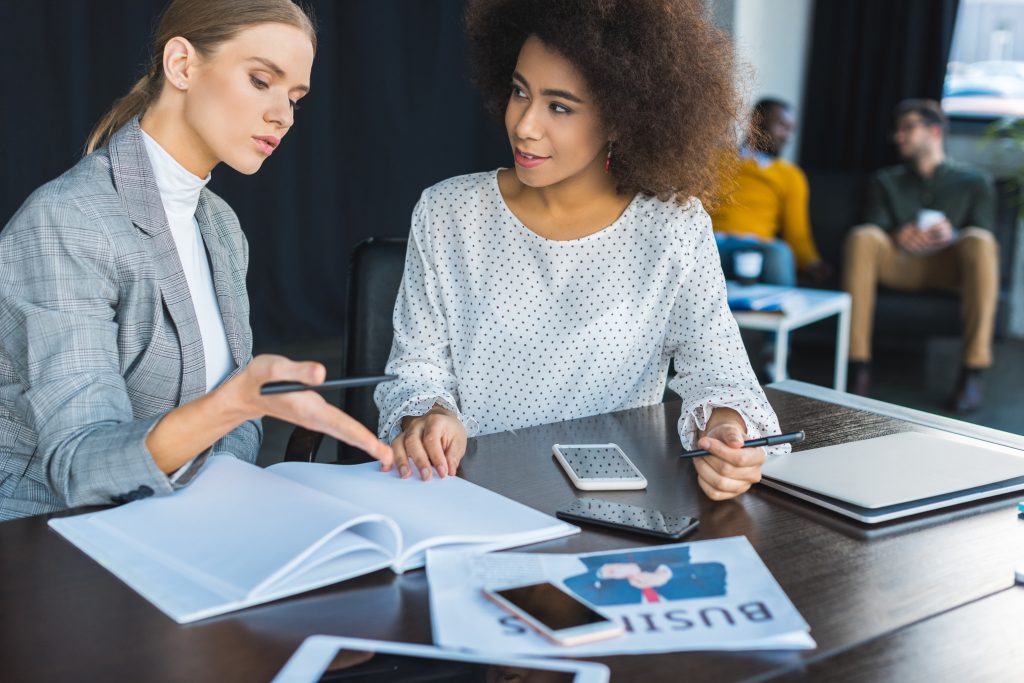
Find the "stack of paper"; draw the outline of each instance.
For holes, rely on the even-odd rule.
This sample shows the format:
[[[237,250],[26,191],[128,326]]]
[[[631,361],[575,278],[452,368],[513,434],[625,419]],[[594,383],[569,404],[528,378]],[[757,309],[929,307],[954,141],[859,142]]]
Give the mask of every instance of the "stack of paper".
[[[456,549],[428,550],[427,569],[435,644],[443,647],[540,656],[589,656],[695,650],[809,649],[815,647],[807,625],[744,536],[716,540],[577,555],[505,553],[483,555]],[[568,648],[552,644],[483,596],[482,590],[522,585],[546,580],[561,586],[625,627],[625,636]]]
[[[787,304],[792,303],[792,289],[783,287],[767,285],[753,285],[745,286],[730,282],[727,285],[728,305],[733,312],[746,311],[783,313],[787,311]]]

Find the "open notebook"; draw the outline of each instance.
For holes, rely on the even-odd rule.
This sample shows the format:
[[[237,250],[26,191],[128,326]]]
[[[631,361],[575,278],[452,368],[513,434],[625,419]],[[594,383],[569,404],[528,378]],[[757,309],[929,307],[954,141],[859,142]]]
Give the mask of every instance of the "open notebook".
[[[228,456],[216,456],[190,485],[167,497],[145,499],[103,511],[49,520],[49,525],[179,623],[185,623],[302,592],[388,567],[397,573],[424,566],[426,548],[474,544],[482,551],[513,547],[577,533],[580,529],[457,477],[401,480],[394,472],[382,473],[377,463],[349,466],[309,463],[282,463],[263,469]]]

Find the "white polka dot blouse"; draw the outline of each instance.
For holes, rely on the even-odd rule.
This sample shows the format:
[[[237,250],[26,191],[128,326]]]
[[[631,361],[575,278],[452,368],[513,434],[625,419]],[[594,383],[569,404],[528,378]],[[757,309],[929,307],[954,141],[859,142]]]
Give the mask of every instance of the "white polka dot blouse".
[[[514,216],[501,196],[495,171],[451,178],[425,190],[414,210],[403,277],[394,312],[394,341],[386,371],[401,379],[377,387],[381,438],[389,442],[400,432],[402,417],[423,414],[437,403],[455,412],[472,436],[648,405],[662,400],[671,358],[677,372],[667,385],[683,399],[678,429],[683,446],[690,449],[716,406],[730,407],[742,414],[751,438],[780,432],[778,421],[752,371],[735,322],[728,308],[725,284],[708,214],[696,198],[683,205],[638,194],[615,222],[597,233],[571,241],[548,240],[531,231]]]

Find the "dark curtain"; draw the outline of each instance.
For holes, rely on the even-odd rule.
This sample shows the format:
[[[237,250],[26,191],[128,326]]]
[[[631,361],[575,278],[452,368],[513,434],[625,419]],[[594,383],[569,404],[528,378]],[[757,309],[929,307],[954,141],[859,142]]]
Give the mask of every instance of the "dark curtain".
[[[813,31],[802,118],[801,165],[810,170],[868,172],[897,161],[890,139],[892,109],[903,98],[922,97],[940,100],[958,8],[958,0],[817,0],[814,6]]]
[[[508,146],[501,128],[487,116],[469,80],[462,26],[463,0],[326,0],[310,3],[319,27],[319,48],[313,68],[311,88],[284,143],[255,176],[243,176],[223,165],[214,170],[210,188],[225,198],[237,213],[251,246],[249,289],[256,346],[267,351],[276,344],[336,337],[343,333],[346,274],[351,247],[366,236],[406,236],[413,207],[423,188],[450,176],[508,165]],[[93,124],[140,76],[156,20],[166,0],[36,0],[0,3],[0,25],[5,28],[0,55],[7,66],[5,93],[0,101],[0,129],[5,133],[0,162],[0,225],[6,223],[32,190],[75,164]]]

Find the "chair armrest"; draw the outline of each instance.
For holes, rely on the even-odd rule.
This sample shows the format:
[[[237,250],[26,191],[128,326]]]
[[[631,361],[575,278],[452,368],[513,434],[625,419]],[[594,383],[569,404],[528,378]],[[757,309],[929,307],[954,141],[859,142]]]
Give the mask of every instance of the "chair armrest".
[[[296,427],[290,437],[285,452],[284,461],[314,462],[319,448],[325,434],[300,427]]]

